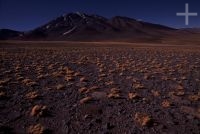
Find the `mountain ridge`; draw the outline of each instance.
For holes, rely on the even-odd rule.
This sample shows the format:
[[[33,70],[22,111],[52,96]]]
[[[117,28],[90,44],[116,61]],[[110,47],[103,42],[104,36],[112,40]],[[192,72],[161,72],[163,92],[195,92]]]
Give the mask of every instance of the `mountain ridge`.
[[[177,29],[162,25],[158,24],[148,23],[150,22],[139,21],[135,19],[123,16],[115,16],[109,19],[105,17],[97,15],[91,15],[83,13],[78,12],[72,13],[65,14],[54,19],[48,22],[47,23],[27,32],[22,32],[10,30],[10,35],[7,29],[7,34],[3,34],[0,30],[0,40],[11,40],[9,39],[17,40],[45,40],[82,41],[127,41],[131,42],[143,40],[141,41],[145,41],[160,42],[165,38],[173,36],[178,36],[185,33],[190,34],[200,34],[194,30]]]

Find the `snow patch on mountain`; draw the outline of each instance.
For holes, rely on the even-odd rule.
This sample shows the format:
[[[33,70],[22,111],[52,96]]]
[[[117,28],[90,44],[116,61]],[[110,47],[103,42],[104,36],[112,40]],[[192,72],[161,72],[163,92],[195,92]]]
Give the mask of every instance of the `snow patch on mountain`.
[[[84,13],[77,12],[75,13],[84,19],[87,17],[83,14]]]
[[[46,29],[49,29],[50,27],[50,25],[48,25],[47,24]]]
[[[66,35],[72,32],[77,28],[75,27],[73,27],[73,28],[63,33],[63,35]]]

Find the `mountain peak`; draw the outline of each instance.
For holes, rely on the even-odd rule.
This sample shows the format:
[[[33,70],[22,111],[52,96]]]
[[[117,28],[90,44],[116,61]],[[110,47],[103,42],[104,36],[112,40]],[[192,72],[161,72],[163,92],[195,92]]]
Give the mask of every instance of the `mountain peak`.
[[[86,14],[85,13],[77,12],[75,13],[84,19],[86,18]]]

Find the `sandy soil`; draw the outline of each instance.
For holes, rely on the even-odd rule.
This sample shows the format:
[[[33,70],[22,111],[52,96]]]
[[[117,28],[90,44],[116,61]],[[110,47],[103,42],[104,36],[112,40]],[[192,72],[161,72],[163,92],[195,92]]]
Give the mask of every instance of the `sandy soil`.
[[[75,46],[66,44],[59,45],[46,43],[42,45],[38,45],[33,43],[19,43],[11,44],[6,43],[0,45],[0,134],[14,133],[21,134],[25,133],[36,134],[51,133],[55,134],[78,133],[83,134],[98,133],[102,134],[107,133],[119,134],[124,133],[138,133],[189,134],[191,133],[196,134],[200,134],[200,49],[196,46],[189,46],[183,47],[179,46],[161,45],[143,45],[137,44],[119,45],[104,45],[98,44],[94,46],[90,45],[76,44]]]

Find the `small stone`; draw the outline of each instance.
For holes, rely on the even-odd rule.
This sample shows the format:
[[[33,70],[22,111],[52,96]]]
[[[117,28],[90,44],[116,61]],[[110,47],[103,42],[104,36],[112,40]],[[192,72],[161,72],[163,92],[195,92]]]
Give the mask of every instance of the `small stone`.
[[[0,99],[2,99],[6,98],[6,93],[2,91],[0,91]]]
[[[183,91],[179,91],[174,94],[177,96],[182,96],[186,93]]]
[[[87,79],[85,77],[81,77],[83,78],[80,78],[80,82],[87,82]]]
[[[114,98],[115,99],[120,98],[120,94],[118,93],[120,93],[120,89],[114,88],[113,87],[110,91],[110,93],[106,96],[109,98]]]
[[[153,90],[151,91],[153,95],[153,96],[157,97],[160,96],[160,92],[158,91]]]
[[[56,87],[57,90],[62,90],[66,87],[64,85],[60,84],[59,83]]]
[[[30,115],[33,116],[44,116],[45,115],[47,111],[47,107],[45,106],[39,105],[35,105],[32,109]]]
[[[177,85],[176,89],[179,90],[183,90],[184,89],[182,85]]]
[[[149,124],[153,121],[152,120],[149,115],[148,115],[144,113],[136,113],[134,116],[134,120],[139,124],[142,126],[146,126],[151,125]]]
[[[115,99],[120,98],[120,95],[116,93],[110,93],[109,95],[108,93],[108,98],[114,98]]]
[[[135,83],[133,87],[136,89],[144,89],[144,86],[142,84],[138,83],[136,83],[136,85]]]
[[[26,94],[26,98],[29,99],[34,99],[38,98],[38,93],[35,91],[31,92],[30,92]]]
[[[128,93],[128,96],[130,100],[139,98],[139,95],[136,93]]]
[[[85,87],[83,87],[79,89],[79,92],[82,93],[86,92],[88,89]]]
[[[65,79],[67,82],[74,81],[74,78],[71,76],[66,76]]]
[[[200,100],[200,95],[191,95],[187,98],[190,98],[188,99],[192,101],[196,101]]]
[[[113,87],[110,91],[112,92],[110,93],[120,93],[120,89],[114,88]]]
[[[80,103],[83,104],[88,102],[92,100],[92,97],[88,97],[90,96],[86,97],[80,100]]]
[[[169,108],[171,104],[168,100],[164,100],[162,103],[162,107],[167,108],[168,106]]]
[[[44,134],[45,129],[44,128],[41,124],[36,124],[38,125],[33,125],[28,128],[28,134]]]

